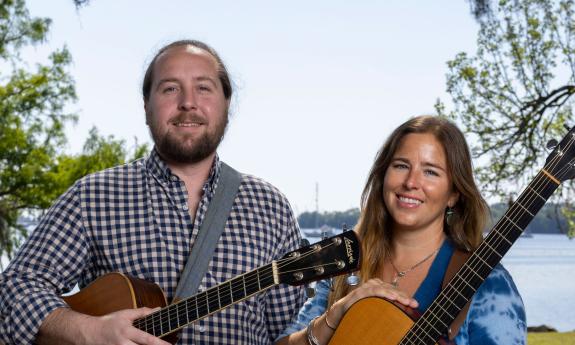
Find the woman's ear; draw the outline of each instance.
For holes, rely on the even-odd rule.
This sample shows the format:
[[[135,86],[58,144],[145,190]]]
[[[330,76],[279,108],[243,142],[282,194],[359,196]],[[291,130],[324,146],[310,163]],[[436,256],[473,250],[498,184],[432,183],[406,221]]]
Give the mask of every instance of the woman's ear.
[[[447,206],[451,208],[455,206],[457,204],[460,195],[458,191],[453,191],[451,196],[449,197],[448,201]]]

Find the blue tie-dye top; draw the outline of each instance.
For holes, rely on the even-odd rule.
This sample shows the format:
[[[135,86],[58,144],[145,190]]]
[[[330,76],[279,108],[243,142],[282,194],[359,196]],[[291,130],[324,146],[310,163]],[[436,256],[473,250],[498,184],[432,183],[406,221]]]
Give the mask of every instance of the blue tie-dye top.
[[[526,344],[526,320],[523,302],[509,273],[499,264],[493,270],[474,295],[466,318],[454,340],[459,345],[494,345],[498,344],[515,345]],[[440,292],[444,275],[454,250],[449,241],[445,241],[433,262],[428,274],[413,297],[419,302],[419,308],[422,312],[426,310]],[[305,328],[313,318],[322,314],[326,309],[331,282],[330,280],[324,280],[317,283],[315,296],[307,301],[298,314],[297,319],[284,330],[278,339]]]

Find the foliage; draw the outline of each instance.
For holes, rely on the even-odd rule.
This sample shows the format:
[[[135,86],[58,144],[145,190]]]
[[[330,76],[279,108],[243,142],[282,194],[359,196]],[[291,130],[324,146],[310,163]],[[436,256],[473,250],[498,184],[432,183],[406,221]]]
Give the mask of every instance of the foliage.
[[[298,217],[298,223],[301,228],[318,228],[324,225],[339,229],[345,224],[350,228],[356,225],[359,215],[359,209],[355,208],[345,211],[338,211],[318,213],[319,212],[303,212]]]
[[[66,112],[66,105],[76,100],[74,82],[67,69],[72,59],[67,49],[63,48],[52,53],[47,62],[28,69],[19,62],[19,52],[23,47],[44,42],[51,22],[48,18],[31,18],[25,6],[24,0],[1,0],[0,5],[0,63],[4,68],[0,72],[0,256],[6,255],[10,258],[18,245],[28,233],[19,220],[22,216],[36,213],[47,208],[57,196],[63,192],[78,178],[88,173],[125,162],[128,156],[124,141],[101,137],[94,128],[79,155],[68,155],[63,152],[66,144],[65,125],[76,123],[76,115]],[[136,144],[131,158],[140,157],[148,148]]]
[[[488,197],[498,197],[504,200],[513,199],[519,185],[524,187],[541,167],[546,156],[544,149],[548,140],[553,138],[560,139],[564,133],[564,125],[573,121],[573,96],[575,92],[575,24],[573,0],[501,0],[491,4],[478,15],[479,30],[476,55],[460,53],[448,63],[447,88],[453,99],[454,109],[447,113],[443,104],[439,100],[436,107],[439,113],[455,120],[469,136],[472,152],[476,162],[482,162],[476,168],[476,175]],[[567,207],[563,212],[571,219],[575,219],[570,202],[575,191],[571,183],[561,187],[555,198],[563,202]]]
[[[44,207],[49,203],[41,191],[46,188],[50,188],[50,181],[45,172],[53,168],[54,163],[53,158],[58,152],[57,148],[65,144],[64,123],[75,121],[75,116],[64,112],[64,106],[67,102],[75,100],[76,96],[73,82],[65,70],[71,59],[69,52],[65,48],[51,54],[48,65],[38,65],[34,71],[27,71],[16,66],[20,49],[24,46],[43,42],[49,29],[50,20],[45,18],[30,18],[23,0],[8,0],[0,2],[0,62],[12,68],[4,68],[3,71],[10,70],[10,75],[0,75],[0,255],[4,253],[10,255],[18,241],[24,234],[24,229],[16,224],[21,211],[29,206]]]

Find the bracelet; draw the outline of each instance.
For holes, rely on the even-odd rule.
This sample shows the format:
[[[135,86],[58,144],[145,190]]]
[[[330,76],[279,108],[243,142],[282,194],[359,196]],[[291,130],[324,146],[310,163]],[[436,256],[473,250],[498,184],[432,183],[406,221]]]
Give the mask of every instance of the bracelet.
[[[308,342],[311,345],[320,345],[318,340],[317,339],[313,334],[313,333],[312,329],[314,325],[316,320],[319,316],[317,316],[313,318],[308,325],[306,333]]]
[[[325,312],[325,317],[324,319],[327,326],[329,328],[333,331],[337,330],[336,329],[336,327],[332,326],[328,321],[328,316],[329,312],[331,309],[332,308],[328,309],[326,313]]]

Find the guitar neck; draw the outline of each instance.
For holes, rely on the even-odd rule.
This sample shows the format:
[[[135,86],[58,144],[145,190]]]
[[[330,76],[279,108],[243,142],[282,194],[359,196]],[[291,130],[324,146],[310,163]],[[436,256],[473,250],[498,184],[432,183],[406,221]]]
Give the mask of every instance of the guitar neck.
[[[234,278],[214,287],[166,307],[152,314],[134,321],[134,326],[139,329],[158,337],[171,333],[193,322],[227,307],[231,305],[278,284],[276,261]]]
[[[421,317],[417,321],[403,339],[401,344],[434,344],[447,329],[461,310],[467,303],[493,269],[500,261],[537,213],[560,184],[543,169],[510,207],[496,224],[483,241]]]

